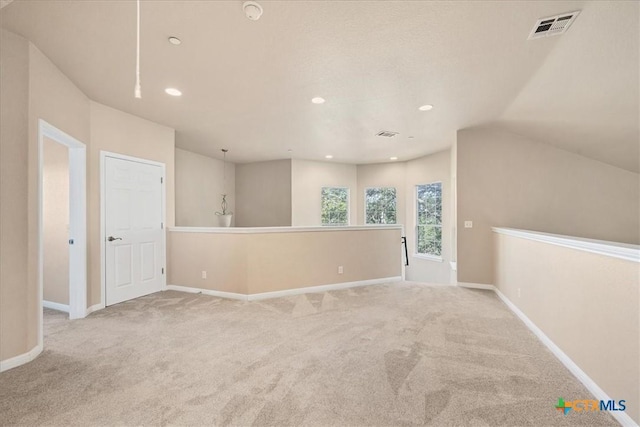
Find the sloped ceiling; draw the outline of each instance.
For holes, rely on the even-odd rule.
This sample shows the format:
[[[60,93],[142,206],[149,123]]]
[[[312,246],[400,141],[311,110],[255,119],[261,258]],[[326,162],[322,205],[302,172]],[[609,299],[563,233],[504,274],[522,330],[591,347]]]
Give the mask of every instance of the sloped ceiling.
[[[366,163],[386,161],[393,155],[403,161],[450,147],[458,129],[491,123],[637,172],[631,158],[638,153],[638,2],[621,3],[569,1],[470,2],[360,1],[262,1],[264,16],[258,21],[248,21],[242,11],[242,1],[142,1],[142,100],[134,100],[135,56],[135,1],[57,1],[17,0],[0,11],[2,26],[31,40],[91,98],[101,103],[175,128],[178,147],[219,158],[220,148],[229,148],[231,161],[244,162],[283,158],[323,159],[329,153],[339,162]],[[525,40],[537,18],[575,10],[583,11],[566,35],[531,41]],[[168,86],[180,88],[184,96],[173,99],[162,92]],[[399,135],[390,139],[374,136],[380,130],[398,131]],[[182,46],[169,45],[167,38],[173,35],[182,38]],[[317,95],[326,98],[326,104],[316,106],[309,101]],[[431,112],[418,112],[418,105],[434,104]]]
[[[639,2],[592,2],[586,4],[574,27],[567,32],[546,58],[544,62],[501,116],[498,123],[514,132],[635,172],[640,172],[640,112],[639,108],[640,90]]]

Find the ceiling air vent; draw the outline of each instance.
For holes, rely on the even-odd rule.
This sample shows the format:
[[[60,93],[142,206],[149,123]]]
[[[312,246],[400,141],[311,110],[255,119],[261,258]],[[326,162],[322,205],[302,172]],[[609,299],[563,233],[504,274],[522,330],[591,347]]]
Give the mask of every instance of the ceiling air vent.
[[[383,137],[388,137],[388,138],[396,136],[398,133],[399,132],[387,131],[381,131],[377,133],[376,136]]]
[[[562,34],[567,31],[580,12],[581,11],[573,11],[575,12],[566,13],[550,17],[542,18],[537,21],[530,34],[528,40]]]

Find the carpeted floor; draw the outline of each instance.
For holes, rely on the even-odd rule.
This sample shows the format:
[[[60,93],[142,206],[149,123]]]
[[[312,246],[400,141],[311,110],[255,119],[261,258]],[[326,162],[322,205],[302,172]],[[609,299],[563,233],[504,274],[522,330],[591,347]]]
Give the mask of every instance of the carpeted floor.
[[[554,358],[492,292],[446,286],[400,283],[250,302],[168,291],[116,305],[76,321],[68,321],[63,313],[45,311],[45,352],[33,362],[0,374],[0,425],[251,425],[368,426],[435,425],[439,426],[594,425],[618,425],[606,412],[562,414],[553,407],[560,396],[567,400],[593,398],[585,388]]]

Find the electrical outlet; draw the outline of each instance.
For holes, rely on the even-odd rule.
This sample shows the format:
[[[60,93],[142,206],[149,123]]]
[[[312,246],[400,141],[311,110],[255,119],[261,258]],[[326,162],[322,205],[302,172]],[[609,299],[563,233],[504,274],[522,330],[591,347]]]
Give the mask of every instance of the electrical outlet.
[[[473,226],[473,222],[471,221],[465,221],[464,223],[464,227],[467,228],[472,228]]]
[[[207,271],[202,271],[201,275],[202,279],[206,279],[207,277]]]
[[[338,274],[343,274],[343,266],[338,266]]]
[[[517,295],[519,299],[521,296],[521,290],[519,287],[517,290]]]

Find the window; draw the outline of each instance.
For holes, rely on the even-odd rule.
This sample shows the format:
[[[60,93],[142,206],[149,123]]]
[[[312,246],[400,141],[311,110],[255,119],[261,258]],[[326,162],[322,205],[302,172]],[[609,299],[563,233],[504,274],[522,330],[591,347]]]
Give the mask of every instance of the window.
[[[442,252],[442,184],[438,182],[429,184],[416,186],[417,203],[416,207],[417,215],[417,222],[416,230],[417,234],[416,243],[416,250],[417,254],[440,257]]]
[[[322,225],[348,225],[349,219],[349,213],[348,198],[349,192],[348,188],[336,187],[323,187],[321,195],[321,217]]]
[[[396,189],[392,187],[381,188],[369,188],[365,189],[365,224],[396,224]]]

